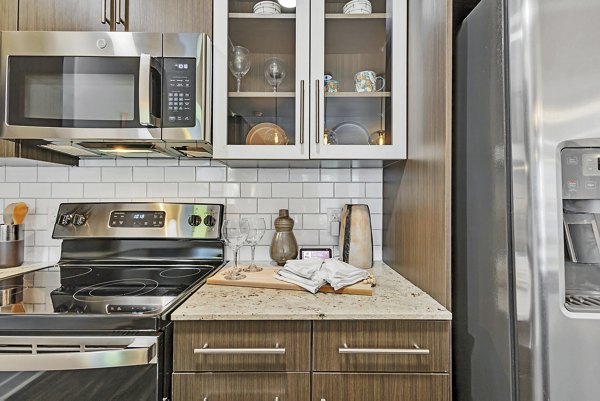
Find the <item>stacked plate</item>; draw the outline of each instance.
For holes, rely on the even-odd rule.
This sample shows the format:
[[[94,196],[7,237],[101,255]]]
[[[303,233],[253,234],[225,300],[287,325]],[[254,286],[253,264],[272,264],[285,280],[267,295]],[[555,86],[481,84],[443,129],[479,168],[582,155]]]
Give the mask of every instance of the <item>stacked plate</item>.
[[[281,14],[281,5],[274,1],[261,1],[255,4],[253,9],[254,13],[259,14],[267,15],[276,14]]]
[[[343,8],[343,14],[372,14],[372,6],[370,1],[366,0],[352,0],[345,4]]]

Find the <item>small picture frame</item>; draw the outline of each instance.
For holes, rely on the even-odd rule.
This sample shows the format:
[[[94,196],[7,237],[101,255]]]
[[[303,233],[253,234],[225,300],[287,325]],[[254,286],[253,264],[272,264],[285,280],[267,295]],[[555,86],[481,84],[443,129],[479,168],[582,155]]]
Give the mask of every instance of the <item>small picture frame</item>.
[[[332,258],[332,248],[301,248],[299,252],[299,259],[309,259],[313,258],[328,259]]]

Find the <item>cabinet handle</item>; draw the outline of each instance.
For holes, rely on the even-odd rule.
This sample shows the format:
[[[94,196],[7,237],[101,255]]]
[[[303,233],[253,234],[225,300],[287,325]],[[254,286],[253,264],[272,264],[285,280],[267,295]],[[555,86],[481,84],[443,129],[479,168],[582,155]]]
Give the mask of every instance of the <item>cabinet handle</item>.
[[[274,348],[209,348],[208,342],[201,348],[194,348],[194,354],[202,354],[206,355],[225,354],[271,354],[282,355],[286,353],[286,348],[280,348],[278,343]]]
[[[305,128],[304,123],[305,101],[305,81],[301,79],[300,84],[301,88],[300,89],[301,93],[300,94],[300,144],[304,144],[304,134]]]
[[[340,347],[338,351],[341,354],[384,354],[407,355],[430,355],[430,349],[421,349],[416,345],[412,348],[403,349],[397,348],[349,348],[347,344],[344,343],[343,347]]]
[[[316,128],[316,143],[319,144],[320,138],[320,85],[320,80],[316,80],[316,91],[315,89],[316,97],[316,124],[315,122]]]
[[[105,24],[109,22],[109,21],[106,16],[107,8],[107,0],[101,0],[101,18],[100,22],[103,24]]]
[[[121,15],[121,0],[115,0],[116,16],[115,18],[116,24],[121,24],[125,25],[125,22]]]
[[[274,399],[274,401],[279,401],[280,399],[277,395]],[[203,401],[208,401],[208,397],[206,395],[203,399]],[[324,401],[324,399],[321,400]]]

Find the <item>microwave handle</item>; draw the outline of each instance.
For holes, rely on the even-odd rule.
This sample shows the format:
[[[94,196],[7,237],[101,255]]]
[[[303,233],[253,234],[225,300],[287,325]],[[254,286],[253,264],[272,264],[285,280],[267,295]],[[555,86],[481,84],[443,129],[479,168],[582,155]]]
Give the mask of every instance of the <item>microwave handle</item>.
[[[150,90],[151,58],[150,54],[144,54],[146,53],[140,55],[139,73],[139,119],[140,125],[147,126],[152,126],[151,120],[150,101]]]

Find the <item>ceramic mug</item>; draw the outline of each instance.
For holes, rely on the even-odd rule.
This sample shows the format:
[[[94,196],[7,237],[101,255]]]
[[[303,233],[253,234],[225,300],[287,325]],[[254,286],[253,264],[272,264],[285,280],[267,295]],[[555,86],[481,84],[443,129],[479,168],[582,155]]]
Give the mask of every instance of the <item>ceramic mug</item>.
[[[324,91],[328,93],[338,92],[338,90],[339,84],[337,80],[331,79],[330,80],[326,80],[324,83]]]
[[[378,92],[383,90],[385,86],[385,79],[381,76],[376,76],[375,71],[361,71],[355,74],[355,84],[356,92]],[[381,86],[377,89],[377,80],[381,80]]]

